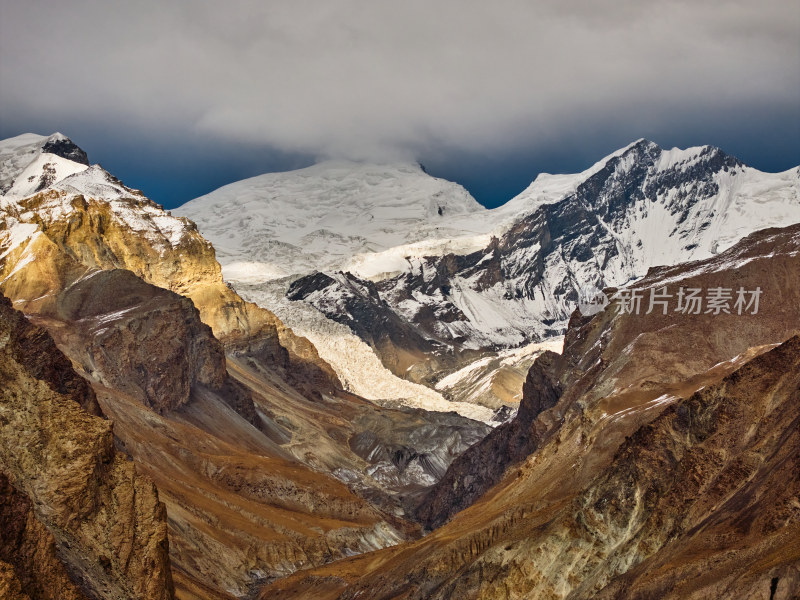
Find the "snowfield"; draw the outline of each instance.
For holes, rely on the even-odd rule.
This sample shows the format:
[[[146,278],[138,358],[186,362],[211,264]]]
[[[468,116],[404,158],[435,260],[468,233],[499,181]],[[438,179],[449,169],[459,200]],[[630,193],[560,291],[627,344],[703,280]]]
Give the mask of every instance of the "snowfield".
[[[297,274],[326,269],[331,270],[341,269],[358,255],[364,256],[423,241],[461,238],[487,234],[495,225],[475,216],[488,212],[460,185],[429,176],[416,164],[373,165],[343,161],[327,161],[308,168],[284,173],[271,173],[230,184],[175,209],[173,214],[189,217],[215,246],[220,263],[257,262],[264,277],[274,273]],[[390,266],[370,266],[370,272],[396,269],[396,264],[390,260]]]

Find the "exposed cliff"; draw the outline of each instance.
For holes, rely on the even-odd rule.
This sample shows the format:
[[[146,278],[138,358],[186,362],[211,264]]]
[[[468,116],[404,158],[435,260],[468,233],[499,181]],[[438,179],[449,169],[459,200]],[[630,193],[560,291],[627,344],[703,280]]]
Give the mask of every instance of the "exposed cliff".
[[[261,598],[303,598],[316,589],[318,598],[374,598],[444,599],[454,598],[507,599],[523,597],[584,599],[597,598],[771,598],[787,600],[800,593],[800,548],[795,541],[800,530],[800,509],[796,501],[800,486],[800,337],[796,337],[748,362],[722,380],[671,406],[628,438],[582,491],[564,479],[575,472],[567,466],[576,456],[565,440],[549,442],[515,473],[448,524],[422,540],[367,557],[358,557],[329,568],[298,574],[265,589]]]
[[[11,600],[34,597],[49,600],[88,600],[88,596],[71,579],[66,565],[59,559],[56,541],[52,533],[36,518],[30,498],[13,487],[6,476],[0,471],[0,597]]]
[[[39,314],[36,319],[50,326],[61,344],[72,349],[71,356],[80,363],[84,371],[99,382],[124,391],[158,412],[173,410],[188,401],[192,386],[200,384],[219,389],[227,379],[223,347],[213,336],[207,325],[203,324],[190,300],[166,290],[147,284],[130,272],[122,270],[93,271],[72,282],[56,296],[56,303],[52,313]]]
[[[73,584],[65,585],[62,597],[55,587],[47,591],[52,597],[133,598],[163,599],[172,597],[165,510],[151,481],[137,474],[133,464],[115,451],[111,423],[86,412],[80,405],[92,406],[95,400],[90,391],[77,383],[78,375],[40,368],[46,360],[63,369],[68,363],[46,333],[23,323],[24,318],[12,308],[6,297],[0,297],[0,469],[4,478],[3,518],[8,525],[2,529],[12,547],[5,547],[2,560],[11,566],[23,592],[33,597],[40,597],[37,587],[45,589],[69,577]],[[64,394],[54,388],[63,382],[72,382]]]
[[[34,319],[50,329],[59,344],[95,385],[104,412],[115,422],[114,442],[133,458],[139,470],[154,479],[167,509],[172,560],[179,591],[205,586],[212,597],[229,590],[241,596],[256,582],[272,579],[308,565],[321,565],[333,559],[394,544],[414,532],[414,527],[390,514],[385,514],[330,476],[310,470],[302,462],[327,470],[301,451],[296,458],[279,444],[311,442],[317,452],[327,444],[315,432],[287,430],[268,415],[274,414],[268,406],[276,403],[293,415],[296,403],[307,403],[319,420],[323,411],[288,385],[251,352],[231,351],[232,363],[240,359],[254,371],[240,381],[228,375],[222,344],[216,340],[189,299],[145,282],[129,271],[84,269],[82,275],[68,280]],[[362,471],[360,460],[348,447],[345,433],[336,432],[336,441],[317,425],[336,461]],[[81,265],[62,256],[65,274],[80,273]],[[395,504],[386,496],[383,501],[392,510]],[[342,407],[331,413],[342,415]]]
[[[547,430],[547,425],[536,420],[540,413],[555,406],[561,394],[561,385],[555,373],[559,356],[551,352],[546,352],[539,357],[531,368],[523,387],[523,397],[517,414],[514,419],[499,426],[457,458],[450,466],[445,474],[421,500],[416,511],[416,516],[422,524],[431,529],[441,526],[453,515],[474,503],[483,493],[498,482],[507,468],[522,461],[537,448]]]
[[[47,383],[53,391],[72,399],[87,412],[95,416],[103,416],[94,393],[87,381],[73,370],[71,361],[58,350],[54,341],[45,329],[34,326],[20,311],[4,309],[3,318],[9,331],[13,330],[14,334],[5,340],[5,349],[17,363],[24,364],[32,376]],[[9,301],[3,295],[2,302],[5,307],[9,306]]]
[[[800,482],[796,475],[800,466],[800,338],[796,337],[753,360],[718,383],[672,406],[625,441],[608,466],[587,489],[571,499],[546,505],[536,501],[534,467],[522,469],[518,482],[505,488],[491,501],[526,500],[515,512],[510,510],[489,525],[440,549],[435,543],[463,528],[470,515],[417,545],[416,552],[396,553],[392,560],[348,589],[341,598],[354,598],[368,590],[371,598],[405,597],[443,600],[454,597],[490,599],[523,597],[584,599],[649,597],[678,598],[772,597],[789,600],[800,592],[800,549],[795,541],[800,530],[800,510],[796,503]]]

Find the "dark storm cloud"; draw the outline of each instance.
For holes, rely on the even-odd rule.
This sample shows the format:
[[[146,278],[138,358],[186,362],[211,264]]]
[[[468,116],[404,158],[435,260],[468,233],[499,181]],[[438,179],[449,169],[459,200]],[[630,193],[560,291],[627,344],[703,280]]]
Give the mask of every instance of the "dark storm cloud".
[[[190,129],[239,140],[266,143],[291,151],[369,155],[389,149],[410,150],[437,144],[459,147],[504,146],[522,137],[554,135],[576,115],[622,120],[620,109],[656,114],[675,106],[698,107],[757,103],[761,99],[796,103],[800,87],[798,60],[800,4],[793,2],[560,2],[369,1],[215,2],[4,2],[0,35],[0,97],[4,120],[38,114],[120,121],[147,128]]]

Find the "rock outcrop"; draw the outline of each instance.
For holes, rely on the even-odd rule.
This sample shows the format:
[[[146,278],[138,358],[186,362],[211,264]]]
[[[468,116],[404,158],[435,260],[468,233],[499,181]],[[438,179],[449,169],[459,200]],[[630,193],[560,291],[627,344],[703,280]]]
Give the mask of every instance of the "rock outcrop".
[[[6,476],[0,471],[0,597],[11,600],[38,598],[49,600],[88,600],[88,596],[84,594],[72,580],[64,563],[59,559],[56,541],[52,533],[36,518],[30,498],[13,487]]]
[[[73,370],[71,361],[58,350],[54,341],[45,329],[34,326],[20,311],[3,309],[3,318],[6,322],[6,327],[15,333],[5,341],[5,349],[16,363],[24,364],[33,377],[48,384],[51,390],[72,399],[91,415],[103,416],[94,393],[87,381]],[[8,306],[8,300],[4,296],[2,300],[4,306]]]
[[[115,270],[89,271],[58,294],[54,315],[38,315],[58,319],[65,336],[75,339],[64,340],[64,344],[76,349],[85,348],[83,353],[75,353],[84,371],[104,385],[117,389],[137,398],[145,405],[160,413],[176,409],[188,401],[193,385],[204,385],[220,390],[227,378],[224,352],[221,343],[215,339],[209,327],[202,322],[190,299],[146,283],[127,270]]]
[[[86,269],[82,275],[64,286],[45,311],[32,318],[51,329],[59,344],[94,384],[103,411],[114,423],[114,443],[132,457],[138,469],[153,479],[167,508],[171,554],[178,590],[182,593],[199,586],[213,597],[228,590],[245,595],[249,587],[308,565],[319,565],[350,554],[381,548],[414,534],[415,528],[394,515],[384,513],[329,474],[315,473],[302,462],[324,471],[324,467],[301,451],[296,458],[280,444],[300,445],[307,436],[283,427],[272,418],[275,403],[290,413],[302,402],[321,419],[320,400],[309,401],[250,354],[231,353],[231,364],[241,361],[253,370],[239,380],[228,373],[222,344],[214,338],[189,299],[145,282],[129,271]],[[339,461],[361,470],[358,457],[348,449],[345,432],[328,433],[320,428]],[[339,425],[343,411],[341,405],[329,412]],[[318,452],[326,443],[315,436],[312,443]],[[384,493],[386,507],[394,509],[394,502]]]
[[[238,351],[256,346],[260,357],[306,392],[321,388],[331,392],[341,387],[334,372],[318,355],[312,344],[297,336],[269,311],[246,302],[225,284],[213,248],[197,231],[189,219],[175,218],[137,191],[128,188],[98,166],[92,167],[53,183],[43,190],[28,196],[7,198],[0,209],[0,231],[7,231],[6,241],[0,234],[0,246],[5,245],[0,263],[0,289],[27,313],[50,313],[57,293],[65,287],[65,273],[69,272],[66,262],[73,262],[85,268],[129,270],[147,282],[188,297],[198,309],[202,320],[226,346]]]
[[[319,418],[322,411],[301,395],[268,365],[274,364],[252,350],[229,349],[232,362],[241,361],[253,370],[240,380],[229,375],[223,348],[188,298],[147,283],[129,271],[90,269],[58,252],[59,285],[32,318],[52,331],[58,343],[94,384],[104,413],[115,423],[114,436],[108,430],[108,441],[130,454],[139,470],[155,480],[167,509],[171,551],[178,589],[184,592],[201,585],[212,597],[231,589],[241,596],[255,583],[285,575],[303,566],[324,564],[330,560],[396,543],[415,532],[414,526],[380,510],[329,475],[315,473],[302,462],[320,466],[301,452],[297,458],[279,446],[291,442],[297,447],[300,436],[284,429],[265,413],[274,402],[291,412],[293,404],[307,403]],[[360,460],[347,447],[346,433],[327,443],[336,453],[349,455],[349,465]],[[98,585],[104,581],[92,572],[84,575]],[[47,267],[47,254],[31,264]],[[391,510],[395,504],[386,496],[384,501]],[[315,447],[325,444],[315,437]]]
[[[96,406],[92,392],[81,385],[75,372],[58,372],[69,364],[46,333],[23,323],[23,318],[5,297],[0,297],[0,471],[3,475],[3,534],[5,541],[2,560],[13,571],[9,590],[16,579],[20,593],[36,597],[132,599],[165,599],[173,597],[165,509],[152,482],[136,473],[134,465],[115,450],[111,423],[84,410],[82,406]],[[52,369],[41,369],[47,360],[53,364]]]
[[[499,481],[507,468],[522,461],[535,450],[547,430],[547,426],[536,419],[542,412],[555,406],[561,395],[561,385],[555,375],[558,355],[549,351],[542,354],[530,369],[523,388],[523,398],[515,418],[499,426],[453,461],[445,474],[421,500],[416,511],[416,517],[426,528],[433,529],[442,525],[453,515],[472,504],[491,487]]]
[[[329,276],[323,273],[316,273],[296,280],[289,288],[287,294],[288,300],[308,302],[330,318],[351,328],[359,337],[370,345],[386,367],[396,375],[408,378],[413,381],[423,381],[426,376],[447,366],[455,364],[452,349],[449,358],[446,347],[430,337],[429,332],[420,330],[394,312],[380,296],[375,284],[358,278],[348,273],[339,273]]]

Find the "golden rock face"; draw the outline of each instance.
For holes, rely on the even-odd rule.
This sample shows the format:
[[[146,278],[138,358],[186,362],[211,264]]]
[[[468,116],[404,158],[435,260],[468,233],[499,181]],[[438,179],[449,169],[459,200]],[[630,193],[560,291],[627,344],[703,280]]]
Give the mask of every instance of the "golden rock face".
[[[90,268],[129,270],[149,283],[185,295],[194,301],[204,320],[220,338],[255,333],[246,312],[243,301],[225,285],[211,245],[204,240],[188,220],[170,217],[142,195],[112,200],[92,198],[59,190],[50,190],[18,201],[13,216],[18,222],[36,224],[43,235],[59,249],[80,264]],[[167,220],[170,228],[170,238],[163,233],[157,220]],[[14,270],[14,262],[6,259],[5,270]],[[35,247],[36,262],[40,262],[41,249]]]
[[[190,298],[200,312],[201,319],[225,346],[240,351],[256,346],[262,350],[266,347],[275,367],[292,376],[298,386],[332,391],[340,386],[333,369],[322,360],[311,343],[295,334],[272,313],[244,300],[225,284],[212,246],[199,233],[189,219],[173,217],[139,193],[131,190],[124,196],[100,199],[57,189],[52,189],[7,204],[0,211],[0,232],[24,226],[31,227],[26,240],[7,251],[0,263],[0,288],[23,312],[37,314],[53,314],[56,296],[90,269],[126,269],[149,283]]]

